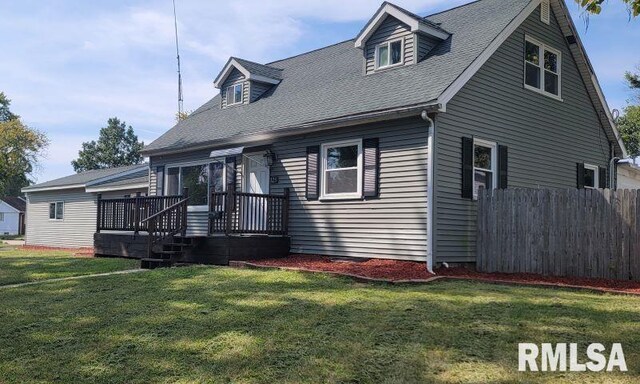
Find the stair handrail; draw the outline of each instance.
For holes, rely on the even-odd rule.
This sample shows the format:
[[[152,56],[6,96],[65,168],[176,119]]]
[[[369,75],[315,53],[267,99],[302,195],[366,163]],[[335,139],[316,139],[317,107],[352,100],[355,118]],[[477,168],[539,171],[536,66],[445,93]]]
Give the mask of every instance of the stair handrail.
[[[153,247],[168,237],[173,236],[182,231],[183,236],[186,232],[187,222],[187,203],[190,197],[188,194],[188,189],[184,187],[183,194],[184,198],[178,202],[150,216],[142,221],[142,223],[148,222],[148,246],[147,253],[149,258],[152,258],[154,252]],[[180,215],[179,219],[179,225],[175,228],[169,228],[165,231],[158,231],[157,226],[157,219],[172,211],[177,210],[181,207]]]

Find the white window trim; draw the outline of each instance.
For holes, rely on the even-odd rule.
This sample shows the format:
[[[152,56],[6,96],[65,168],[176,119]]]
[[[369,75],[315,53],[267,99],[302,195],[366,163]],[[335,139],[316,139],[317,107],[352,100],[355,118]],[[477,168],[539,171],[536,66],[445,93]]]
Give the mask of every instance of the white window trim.
[[[321,191],[319,200],[334,200],[357,199],[361,199],[362,197],[363,158],[362,147],[362,139],[357,139],[353,140],[346,140],[321,144],[321,164],[320,185]],[[327,159],[326,152],[327,148],[336,147],[349,146],[352,145],[358,145],[357,170],[357,192],[351,193],[328,194],[325,192],[326,182]]]
[[[405,57],[404,52],[404,38],[400,38],[380,43],[375,46],[374,55],[374,66],[375,70],[379,70],[391,68],[403,65]],[[388,58],[389,58],[388,62],[391,63],[391,52],[390,45],[395,42],[401,42],[401,47],[400,51],[401,53],[400,62],[393,64],[389,64],[385,66],[378,66],[378,56],[379,48],[386,45],[388,46]]]
[[[599,167],[595,165],[585,163],[584,165],[584,169],[587,170],[593,170],[594,174],[594,179],[593,177],[594,182],[594,186],[593,187],[585,185],[584,188],[589,189],[598,189],[600,184],[599,183]]]
[[[4,222],[5,214],[4,212],[0,212],[0,222]]]
[[[523,47],[524,51],[523,59],[523,82],[524,88],[552,98],[562,102],[562,53],[558,50],[528,35],[525,35],[525,42]],[[538,88],[531,86],[526,83],[526,69],[527,63],[532,64],[526,60],[526,42],[529,42],[538,46],[539,50],[539,61],[538,66],[540,70],[540,88]],[[544,51],[546,50],[557,55],[558,61],[557,66],[558,70],[557,74],[558,78],[558,95],[551,93],[545,91],[545,71],[547,71],[544,67]]]
[[[497,169],[497,143],[491,141],[480,139],[474,138],[473,143],[473,175],[472,179],[473,197],[474,200],[477,200],[478,196],[477,191],[475,187],[475,174],[476,170],[487,171],[492,172],[492,189],[496,189],[498,180]],[[479,168],[475,166],[475,146],[479,146],[491,148],[491,169]]]
[[[54,210],[54,214],[55,218],[51,218],[50,214],[50,210],[48,213],[49,219],[49,221],[64,221],[65,216],[65,205],[64,201],[56,201],[54,202],[50,202],[48,208],[50,209],[50,204],[55,204]],[[62,215],[63,217],[61,219],[57,217],[57,206],[58,204],[62,204]]]
[[[223,180],[226,180],[227,174],[225,158],[212,158],[204,162],[187,162],[166,164],[165,169],[163,194],[165,195],[168,190],[168,184],[169,180],[168,175],[168,170],[171,168],[179,168],[178,179],[179,183],[178,188],[178,192],[181,193],[183,187],[182,184],[182,168],[186,167],[207,165],[207,205],[187,205],[187,212],[207,212],[209,209],[211,191],[210,174],[210,163],[221,162],[223,163]],[[223,185],[223,190],[226,191],[227,187],[225,182]]]
[[[225,93],[225,100],[226,106],[230,106],[240,104],[242,104],[244,96],[244,84],[242,83],[237,83],[227,87]],[[241,96],[239,101],[235,101],[235,88],[237,87],[240,86],[241,88],[241,93],[240,91]],[[230,88],[232,90],[231,94],[234,95],[234,101],[233,103],[229,103]]]

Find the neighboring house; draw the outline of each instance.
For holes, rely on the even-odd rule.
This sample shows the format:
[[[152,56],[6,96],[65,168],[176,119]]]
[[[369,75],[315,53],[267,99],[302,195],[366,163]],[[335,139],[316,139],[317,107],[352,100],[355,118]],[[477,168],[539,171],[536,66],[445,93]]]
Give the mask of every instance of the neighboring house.
[[[291,253],[426,261],[430,267],[439,262],[475,262],[475,197],[479,188],[595,188],[607,186],[609,159],[627,155],[565,2],[556,0],[481,0],[422,18],[386,1],[354,39],[264,65],[232,56],[213,82],[221,92],[143,150],[150,160],[150,195],[176,195],[186,186],[189,190],[186,236],[204,238],[220,233],[245,235],[270,234],[271,210],[281,207],[268,201],[290,192],[285,211],[286,225],[276,232],[288,234]]]
[[[617,176],[616,187],[619,189],[640,189],[640,166],[636,165],[632,159],[625,159],[618,162],[616,166],[617,172]]]
[[[20,197],[4,197],[0,199],[0,236],[5,235],[23,235],[25,227],[25,209],[26,205],[25,200]]]
[[[22,192],[26,194],[27,212],[26,245],[61,247],[92,247],[94,234],[96,229],[96,202],[99,195],[109,198],[122,197],[139,194],[146,195],[148,191],[148,164],[141,164],[132,166],[88,171],[23,188]]]

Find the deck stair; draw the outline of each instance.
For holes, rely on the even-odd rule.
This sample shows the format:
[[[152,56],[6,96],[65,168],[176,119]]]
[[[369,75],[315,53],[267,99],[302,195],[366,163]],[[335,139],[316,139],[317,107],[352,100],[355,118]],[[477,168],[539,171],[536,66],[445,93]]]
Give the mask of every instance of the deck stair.
[[[193,247],[193,238],[178,236],[173,236],[169,242],[154,245],[149,257],[143,258],[141,260],[141,268],[146,269],[153,269],[161,267],[170,267],[178,263],[182,263],[184,258],[185,251]]]

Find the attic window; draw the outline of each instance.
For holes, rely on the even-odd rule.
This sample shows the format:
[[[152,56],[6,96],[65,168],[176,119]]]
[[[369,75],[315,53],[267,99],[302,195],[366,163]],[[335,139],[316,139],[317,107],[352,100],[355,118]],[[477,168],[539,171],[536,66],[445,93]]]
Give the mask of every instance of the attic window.
[[[402,63],[403,56],[402,51],[402,40],[395,40],[397,41],[386,42],[376,46],[376,69],[384,68],[393,66],[398,65]]]
[[[243,85],[241,84],[238,84],[227,87],[226,94],[226,106],[242,103]]]

